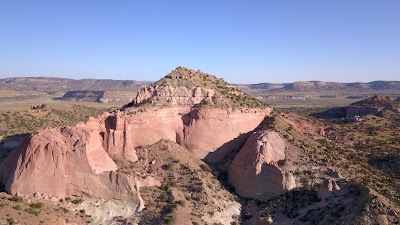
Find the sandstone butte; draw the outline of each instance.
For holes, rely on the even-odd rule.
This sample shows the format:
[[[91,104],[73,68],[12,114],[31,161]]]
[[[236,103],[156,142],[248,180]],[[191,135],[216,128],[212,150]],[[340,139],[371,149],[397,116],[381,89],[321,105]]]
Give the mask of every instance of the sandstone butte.
[[[85,123],[80,123],[73,127],[65,128],[50,128],[38,131],[14,151],[0,164],[0,179],[5,185],[6,191],[11,194],[32,195],[36,193],[59,197],[64,197],[70,195],[86,195],[99,198],[110,198],[136,201],[141,202],[139,191],[140,181],[118,172],[116,165],[110,156],[117,155],[134,162],[138,160],[135,148],[142,145],[152,144],[162,139],[172,140],[185,147],[198,158],[205,158],[208,154],[213,153],[215,157],[221,157],[228,152],[225,148],[233,147],[228,143],[240,136],[253,130],[271,113],[272,109],[264,105],[256,99],[245,94],[235,87],[229,85],[222,80],[208,74],[182,67],[178,67],[161,80],[139,91],[134,101],[121,109],[110,113],[105,113],[97,118],[91,118]],[[281,150],[284,146],[282,140],[273,133],[261,133],[250,138],[246,146],[254,145],[265,136],[274,138],[270,145],[277,147],[276,156],[270,155],[265,155],[265,159],[271,163],[283,157]],[[266,173],[279,173],[272,163]],[[260,181],[254,180],[249,185],[257,185]],[[259,171],[259,166],[253,169]],[[249,167],[248,171],[254,170]],[[243,155],[248,154],[244,151]]]

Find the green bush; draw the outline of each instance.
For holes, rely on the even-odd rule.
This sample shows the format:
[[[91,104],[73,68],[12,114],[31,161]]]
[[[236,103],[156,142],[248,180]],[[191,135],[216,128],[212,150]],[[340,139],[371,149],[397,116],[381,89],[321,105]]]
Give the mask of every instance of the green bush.
[[[42,203],[34,203],[30,204],[30,206],[31,208],[40,209],[42,208],[44,204]]]
[[[83,203],[84,200],[80,198],[78,199],[76,199],[72,200],[72,203],[76,205],[79,204]]]
[[[17,205],[13,207],[15,210],[21,210],[22,207],[19,205]]]
[[[23,198],[20,196],[13,196],[7,200],[17,202],[23,202]]]
[[[30,208],[26,209],[27,212],[36,216],[38,216],[41,212],[41,210],[39,209]]]
[[[184,200],[180,200],[175,203],[181,206],[184,207],[185,207],[185,201]]]

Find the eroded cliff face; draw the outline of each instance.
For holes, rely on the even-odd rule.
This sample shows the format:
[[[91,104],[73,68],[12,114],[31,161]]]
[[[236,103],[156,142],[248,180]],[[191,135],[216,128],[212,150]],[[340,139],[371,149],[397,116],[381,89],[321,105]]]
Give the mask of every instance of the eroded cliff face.
[[[152,98],[152,103],[158,105],[164,104],[177,105],[190,105],[199,104],[202,100],[206,100],[211,101],[214,95],[214,91],[211,89],[196,87],[186,87],[182,86],[180,87],[166,86],[155,84],[154,85],[141,89],[138,93],[135,99],[135,104],[141,104]]]
[[[210,223],[220,223],[229,224],[240,212],[240,204],[229,198],[221,202],[219,195],[207,196],[215,191],[212,187],[216,181],[205,164],[195,170],[201,170],[210,177],[206,190],[200,178],[193,188],[190,183],[193,179],[192,169],[183,164],[185,160],[179,160],[169,157],[167,162],[160,157],[146,161],[149,155],[164,155],[168,149],[174,149],[172,142],[179,144],[181,149],[180,153],[184,158],[195,159],[199,162],[203,159],[219,161],[236,148],[244,144],[250,132],[256,128],[272,110],[261,102],[218,78],[198,71],[179,67],[164,78],[154,84],[139,91],[134,101],[120,109],[89,120],[68,128],[56,128],[41,130],[32,135],[29,140],[0,164],[0,181],[6,184],[6,191],[12,194],[33,195],[38,193],[50,196],[63,197],[72,195],[93,197],[103,199],[113,199],[132,202],[139,212],[145,206],[139,191],[139,186],[162,186],[170,185],[169,179],[175,178],[174,182],[186,181],[188,188],[177,194],[172,191],[174,197],[187,200],[186,194],[191,192],[192,199],[204,198],[204,208],[200,208],[197,204],[191,205],[185,213],[191,216],[191,210],[199,215],[213,206],[214,212],[201,218]],[[183,162],[171,172],[165,175],[166,165]],[[148,197],[145,190],[143,197],[150,203],[154,200]],[[217,187],[222,189],[222,195],[230,196],[223,187]],[[173,177],[180,171],[183,177]],[[111,158],[118,163],[123,162],[117,166]],[[277,172],[274,166],[273,173]]]
[[[265,200],[279,195],[286,192],[285,191],[293,189],[296,185],[292,172],[282,168],[278,164],[280,160],[286,160],[285,141],[278,132],[268,130],[254,131],[248,139],[243,147],[239,152],[232,162],[229,168],[229,181],[234,186],[237,193],[241,196],[261,200]]]
[[[198,158],[204,158],[208,153],[223,149],[223,145],[237,137],[241,134],[252,131],[265,117],[271,113],[272,109],[197,109],[186,107],[149,107],[145,108],[133,108],[123,112],[118,111],[96,119],[92,118],[85,124],[77,125],[83,127],[87,127],[98,131],[100,135],[103,147],[111,155],[120,155],[132,161],[137,161],[136,153],[134,149],[139,146],[152,144],[162,139],[165,139],[173,141],[184,146]]]
[[[188,114],[184,115],[183,119],[184,125],[184,134],[183,145],[187,147],[189,151],[193,152],[198,158],[202,158],[206,157],[208,153],[218,151],[219,154],[226,154],[225,148],[224,144],[236,138],[240,135],[251,131],[263,121],[264,117],[270,114],[272,110],[270,109],[261,110],[257,109],[240,109],[242,110],[227,109],[223,110],[219,109],[206,109],[204,110],[193,110]],[[214,157],[223,157],[215,155]]]
[[[91,129],[79,127],[71,128],[56,128],[46,129],[36,133],[29,140],[23,144],[6,159],[2,164],[0,168],[0,177],[6,186],[6,190],[12,194],[19,194],[32,195],[36,193],[60,197],[85,194],[94,197],[134,200],[138,200],[136,184],[131,178],[116,172],[117,166],[109,156],[103,147],[98,132]]]
[[[213,152],[242,133],[247,133],[255,128],[271,110],[247,109],[236,110],[230,109],[191,109],[187,107],[145,107],[143,108],[136,108],[122,112],[107,113],[97,118],[90,118],[87,123],[81,123],[71,128],[58,128],[42,130],[33,135],[26,144],[22,146],[5,160],[1,168],[0,176],[6,185],[6,190],[13,194],[17,193],[31,195],[37,192],[60,197],[82,193],[98,197],[103,197],[115,196],[124,199],[131,199],[135,194],[133,178],[122,178],[123,174],[114,173],[118,169],[111,159],[110,155],[118,155],[133,162],[138,160],[135,147],[152,144],[162,139],[171,140],[184,146],[198,158],[204,158],[208,153]],[[112,194],[114,190],[118,190],[116,194]]]

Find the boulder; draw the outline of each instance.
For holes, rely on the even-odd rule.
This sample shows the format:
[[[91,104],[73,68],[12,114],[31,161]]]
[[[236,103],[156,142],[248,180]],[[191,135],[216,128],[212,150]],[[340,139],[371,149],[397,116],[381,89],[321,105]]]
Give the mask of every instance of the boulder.
[[[335,193],[340,190],[340,188],[335,179],[324,178],[321,184],[320,188],[318,192],[318,198],[324,200],[333,196],[334,194]]]
[[[279,133],[270,130],[254,131],[232,162],[229,168],[229,181],[234,186],[237,193],[242,196],[262,200],[266,200],[281,194],[296,187],[296,183],[293,174],[288,171],[284,171],[278,166],[278,162],[285,159],[285,141]]]

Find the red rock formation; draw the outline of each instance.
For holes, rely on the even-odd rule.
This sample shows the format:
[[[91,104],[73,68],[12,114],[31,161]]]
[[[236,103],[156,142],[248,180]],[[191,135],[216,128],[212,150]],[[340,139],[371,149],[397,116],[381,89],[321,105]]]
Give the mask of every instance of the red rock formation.
[[[129,178],[114,172],[118,168],[108,155],[119,155],[133,162],[138,160],[135,149],[137,146],[153,144],[162,139],[172,140],[186,147],[199,158],[203,158],[209,153],[222,148],[224,144],[236,138],[241,134],[252,131],[273,109],[265,107],[257,108],[236,107],[235,109],[218,107],[193,107],[193,105],[207,99],[211,100],[215,91],[196,85],[206,81],[208,86],[218,86],[225,95],[219,93],[220,99],[241,104],[240,100],[248,100],[255,105],[262,104],[257,100],[242,93],[236,88],[228,86],[224,87],[226,83],[215,77],[202,73],[179,67],[164,79],[149,87],[141,90],[136,97],[136,103],[135,107],[125,107],[123,111],[116,111],[112,113],[106,113],[96,118],[90,118],[87,123],[80,123],[72,128],[48,129],[40,131],[33,135],[30,140],[11,155],[2,165],[0,169],[0,178],[6,185],[6,189],[11,193],[32,194],[38,192],[56,196],[77,195],[82,192],[96,197],[133,198],[137,192],[135,185]],[[138,104],[153,100],[153,104]],[[179,86],[183,81],[178,79],[185,79],[184,86]]]
[[[122,112],[106,113],[98,118],[90,118],[87,123],[81,123],[72,128],[42,130],[33,135],[31,139],[4,162],[0,170],[0,177],[6,185],[6,189],[11,193],[31,194],[38,192],[56,196],[64,196],[86,192],[94,196],[110,196],[111,192],[97,188],[96,185],[113,187],[113,180],[106,184],[103,176],[108,177],[109,171],[115,171],[116,167],[108,155],[120,155],[129,160],[134,161],[138,159],[134,148],[138,146],[152,144],[162,139],[169,139],[185,146],[198,157],[202,158],[243,133],[247,133],[255,128],[272,109],[243,109],[239,110],[225,109],[209,109],[191,110],[187,107],[145,107],[143,108],[135,108]],[[128,181],[124,186],[133,187]],[[10,169],[15,165],[21,165],[16,168]],[[93,193],[89,190],[97,190]]]
[[[148,107],[144,108],[134,108],[130,109],[125,112],[117,112],[110,114],[106,114],[97,119],[92,118],[85,124],[80,124],[79,126],[98,130],[101,135],[102,143],[105,150],[111,155],[116,154],[135,162],[137,158],[134,148],[138,146],[152,144],[162,139],[166,139],[174,141],[186,147],[199,158],[204,158],[208,153],[213,152],[242,133],[246,133],[252,130],[271,112],[270,108],[259,110],[261,109],[191,109],[188,107],[173,107],[169,108],[155,107]]]
[[[231,164],[229,168],[229,181],[234,186],[237,193],[244,197],[250,197],[255,199],[264,200],[276,196],[285,192],[286,191],[296,187],[295,181],[292,173],[288,172],[282,171],[277,162],[285,159],[285,141],[277,132],[268,130],[258,131],[253,132]]]
[[[183,145],[185,146],[199,158],[204,158],[208,153],[213,152],[221,147],[221,146],[237,137],[241,134],[246,133],[251,131],[270,113],[271,109],[264,110],[254,109],[243,109],[239,110],[225,109],[205,109],[203,110],[192,110],[190,113],[183,117],[184,123],[184,134]],[[224,149],[219,149],[223,152],[224,152]]]
[[[340,188],[335,179],[323,179],[323,181],[321,184],[320,188],[318,192],[318,196],[319,198],[324,200],[330,197],[332,197],[333,193],[339,191],[340,189]]]
[[[124,199],[137,199],[135,184],[130,178],[122,174],[116,173],[117,167],[104,149],[100,141],[100,137],[96,131],[85,128],[73,127],[75,128],[55,128],[43,130],[33,135],[28,141],[23,144],[7,158],[0,168],[0,177],[5,184],[8,192],[12,194],[21,194],[32,195],[37,192],[53,196],[62,197],[72,195],[79,195],[83,193],[94,197]]]

